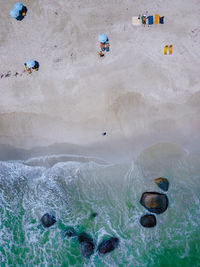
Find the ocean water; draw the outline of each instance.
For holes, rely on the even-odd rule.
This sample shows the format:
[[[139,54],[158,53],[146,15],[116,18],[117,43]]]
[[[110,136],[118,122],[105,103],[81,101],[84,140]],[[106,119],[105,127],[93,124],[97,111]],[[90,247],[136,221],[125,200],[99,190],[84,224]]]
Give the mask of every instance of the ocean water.
[[[73,161],[63,156],[41,158],[24,161],[0,162],[0,258],[0,266],[95,266],[99,267],[108,266],[200,266],[200,158],[173,144],[158,144],[143,151],[136,159],[119,164],[111,164],[80,157]],[[139,203],[141,195],[144,191],[153,191],[162,192],[154,183],[153,179],[162,176],[168,178],[170,185],[167,194],[169,201],[169,206],[166,212],[157,216],[157,226],[151,229],[143,228],[139,222],[140,217],[147,212]],[[100,256],[96,251],[89,259],[84,259],[81,255],[77,238],[68,238],[64,237],[65,228],[72,225],[78,232],[85,231],[93,237],[96,246],[107,236],[116,236],[121,240],[118,248],[109,254]],[[45,212],[52,212],[56,217],[58,222],[46,230],[41,226],[40,219]],[[98,216],[92,219],[91,212],[97,212]]]

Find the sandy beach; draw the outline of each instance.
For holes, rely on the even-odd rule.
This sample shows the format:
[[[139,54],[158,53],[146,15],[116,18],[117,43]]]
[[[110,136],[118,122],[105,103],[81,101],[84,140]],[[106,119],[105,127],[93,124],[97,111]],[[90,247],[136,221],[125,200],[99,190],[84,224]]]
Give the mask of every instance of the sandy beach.
[[[156,1],[124,1],[113,0],[105,1],[50,1],[46,0],[22,1],[28,10],[27,15],[21,22],[9,17],[9,12],[15,2],[0,0],[1,6],[4,10],[0,15],[0,56],[1,60],[0,69],[0,93],[0,160],[23,158],[48,154],[81,154],[105,158],[116,158],[131,157],[146,147],[159,143],[174,143],[188,149],[199,150],[200,110],[199,75],[200,63],[198,46],[200,38],[199,21],[199,4],[198,0]],[[131,17],[147,12],[151,15],[158,14],[165,17],[164,25],[141,26],[135,27],[131,25]],[[99,33],[106,33],[110,41],[110,52],[106,54],[104,58],[99,58],[97,54],[99,48],[98,37]],[[40,65],[39,71],[31,74],[24,73],[24,62],[31,58],[37,60]],[[173,44],[173,54],[164,56],[163,51],[166,44]],[[107,136],[102,136],[102,132],[106,132]]]
[[[27,7],[26,17],[20,22],[10,16],[15,0],[0,0],[1,7],[0,20],[0,200],[0,261],[2,266],[108,267],[160,267],[199,267],[200,252],[200,197],[200,85],[199,73],[200,67],[199,47],[200,39],[200,0],[106,0],[50,0],[24,0],[23,4]],[[157,14],[164,17],[164,24],[132,26],[132,17],[144,14],[148,16]],[[111,50],[100,59],[98,37],[102,32],[108,36]],[[39,70],[28,74],[23,66],[30,58],[39,62]],[[164,55],[164,45],[173,45],[173,54]]]

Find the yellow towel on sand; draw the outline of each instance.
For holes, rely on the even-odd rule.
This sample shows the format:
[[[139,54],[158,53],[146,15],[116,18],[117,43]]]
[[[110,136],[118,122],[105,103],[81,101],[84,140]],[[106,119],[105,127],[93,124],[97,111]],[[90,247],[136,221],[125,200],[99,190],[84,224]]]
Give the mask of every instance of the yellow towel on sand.
[[[173,54],[172,53],[173,46],[171,44],[169,47],[169,54]]]
[[[167,55],[168,49],[168,45],[165,45],[164,50],[164,55]]]
[[[154,24],[159,24],[159,15],[157,14],[155,14]]]

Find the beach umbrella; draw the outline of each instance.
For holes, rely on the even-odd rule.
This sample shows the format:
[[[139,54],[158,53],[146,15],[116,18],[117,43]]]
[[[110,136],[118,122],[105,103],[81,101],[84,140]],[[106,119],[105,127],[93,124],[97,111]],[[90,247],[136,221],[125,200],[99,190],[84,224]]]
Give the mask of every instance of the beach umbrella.
[[[11,10],[10,11],[10,16],[14,18],[17,18],[19,15],[19,10],[13,9]]]
[[[99,42],[104,43],[108,40],[108,36],[107,38],[106,34],[100,34],[98,37]]]
[[[23,4],[19,2],[18,2],[14,5],[14,9],[20,11],[23,9]]]
[[[29,68],[33,68],[35,65],[35,61],[32,59],[31,59],[26,62],[26,66]]]

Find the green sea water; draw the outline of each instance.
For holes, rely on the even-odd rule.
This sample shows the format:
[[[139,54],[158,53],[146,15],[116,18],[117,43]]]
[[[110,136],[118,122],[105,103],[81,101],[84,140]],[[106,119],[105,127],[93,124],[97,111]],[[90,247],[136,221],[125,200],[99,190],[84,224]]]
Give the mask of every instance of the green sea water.
[[[94,161],[57,161],[48,167],[41,164],[33,165],[30,161],[22,162],[17,161],[7,162],[0,162],[0,247],[0,266],[95,266],[99,267],[110,266],[200,266],[200,160],[198,156],[191,154],[172,144],[159,144],[145,150],[134,160],[119,164],[100,164]],[[152,180],[160,176],[167,177],[170,183],[168,192],[169,206],[166,212],[157,216],[157,226],[151,229],[143,228],[139,222],[140,217],[148,212],[139,203],[141,195],[144,191],[153,191],[162,192]],[[78,233],[84,231],[91,235],[95,243],[95,252],[89,259],[85,259],[81,256],[79,244],[76,237],[72,238],[65,238],[64,233],[68,226],[73,226]],[[116,236],[121,240],[118,248],[109,254],[105,255],[99,255],[96,250],[97,245],[107,236]],[[57,220],[56,224],[45,230],[40,223],[40,219],[45,212],[50,212],[54,214]],[[97,212],[98,216],[94,218],[90,216],[92,212]]]

